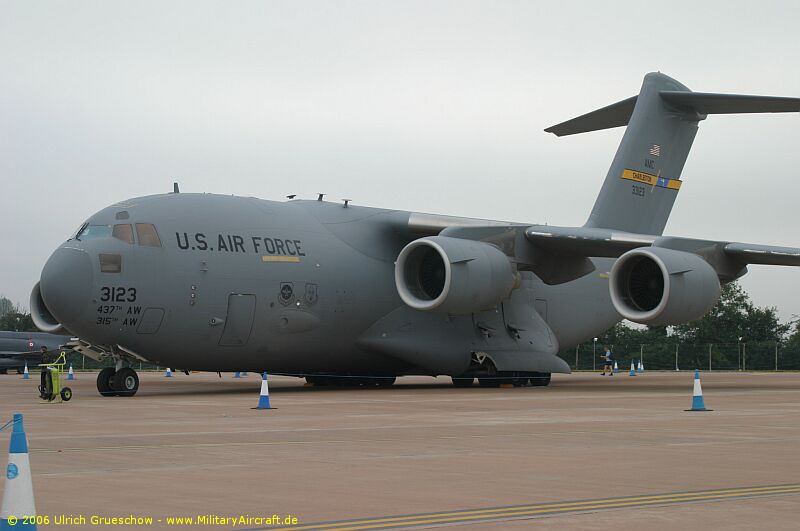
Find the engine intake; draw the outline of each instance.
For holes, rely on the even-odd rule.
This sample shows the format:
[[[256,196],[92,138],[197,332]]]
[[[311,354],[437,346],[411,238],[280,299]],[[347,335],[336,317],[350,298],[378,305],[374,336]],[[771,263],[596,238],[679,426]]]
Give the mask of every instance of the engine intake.
[[[399,253],[395,266],[395,278],[398,294],[407,305],[417,310],[443,312],[454,314],[467,314],[491,308],[509,296],[516,284],[518,277],[506,255],[495,246],[484,242],[440,236],[417,239],[409,244]]]
[[[48,309],[42,297],[40,289],[40,284],[38,281],[32,290],[30,298],[30,310],[32,319],[35,326],[41,331],[53,334],[72,334],[58,322]]]
[[[692,253],[656,247],[633,249],[621,256],[614,264],[610,273],[609,284],[611,299],[616,310],[625,318],[634,322],[650,325],[673,325],[696,320],[705,315],[718,300],[721,288],[718,277],[714,269],[699,256]]]

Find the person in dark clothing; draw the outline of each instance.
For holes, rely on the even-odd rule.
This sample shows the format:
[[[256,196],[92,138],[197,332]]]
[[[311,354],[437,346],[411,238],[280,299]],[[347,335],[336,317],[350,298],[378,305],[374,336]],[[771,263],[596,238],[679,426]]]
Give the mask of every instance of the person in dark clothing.
[[[604,360],[603,371],[600,375],[605,375],[608,370],[609,376],[613,376],[613,372],[614,356],[612,351],[611,351],[608,346],[604,347],[603,360]]]

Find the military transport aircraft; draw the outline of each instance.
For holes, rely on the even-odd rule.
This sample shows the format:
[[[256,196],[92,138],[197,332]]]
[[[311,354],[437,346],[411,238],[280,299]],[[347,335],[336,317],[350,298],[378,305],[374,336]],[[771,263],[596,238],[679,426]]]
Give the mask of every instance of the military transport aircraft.
[[[548,385],[551,373],[569,373],[569,366],[555,354],[601,333],[623,318],[643,324],[670,325],[699,319],[717,302],[721,285],[746,274],[748,264],[800,265],[800,249],[661,236],[682,182],[680,176],[699,124],[708,114],[800,111],[800,98],[698,93],[662,73],[649,73],[638,95],[546,129],[560,136],[628,125],[590,216],[582,228],[492,221],[362,207],[319,200],[267,201],[249,197],[177,193],[134,198],[111,205],[90,217],[48,260],[30,298],[35,325],[47,332],[66,331],[81,338],[75,349],[98,359],[112,357],[117,366],[100,372],[96,386],[102,395],[132,396],[138,389],[138,375],[129,365],[139,359],[177,368],[213,371],[264,371],[301,376],[316,384],[329,384],[342,378],[363,385],[391,385],[397,375],[451,375],[456,386],[502,383]]]

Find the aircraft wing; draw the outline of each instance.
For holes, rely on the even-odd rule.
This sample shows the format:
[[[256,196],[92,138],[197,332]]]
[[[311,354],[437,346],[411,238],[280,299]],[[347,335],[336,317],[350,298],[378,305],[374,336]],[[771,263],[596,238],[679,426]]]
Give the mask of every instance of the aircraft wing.
[[[800,248],[796,248],[740,243],[728,243],[724,248],[725,253],[737,260],[747,264],[781,265],[792,266],[800,266]]]
[[[576,227],[565,227],[534,225],[525,229],[525,236],[529,242],[541,249],[563,255],[590,257],[617,257],[634,248],[652,245],[659,236],[638,234],[607,229]]]
[[[796,248],[733,242],[712,242],[701,240],[630,233],[604,229],[576,227],[531,226],[526,229],[525,236],[534,245],[564,254],[592,257],[616,257],[634,248],[654,245],[655,246],[671,247],[676,242],[697,242],[710,243],[722,246],[722,251],[731,258],[745,264],[754,264],[800,266],[800,248]]]
[[[604,229],[580,227],[562,227],[535,225],[525,229],[525,238],[534,248],[532,255],[551,255],[550,262],[568,264],[582,258],[597,257],[610,257],[615,258],[634,248],[653,246],[689,252],[698,254],[711,264],[723,281],[730,281],[744,274],[748,264],[796,266],[800,266],[800,248],[795,248],[755,244],[640,234]],[[555,283],[561,283],[563,279],[556,279]],[[554,280],[542,278],[548,283]]]

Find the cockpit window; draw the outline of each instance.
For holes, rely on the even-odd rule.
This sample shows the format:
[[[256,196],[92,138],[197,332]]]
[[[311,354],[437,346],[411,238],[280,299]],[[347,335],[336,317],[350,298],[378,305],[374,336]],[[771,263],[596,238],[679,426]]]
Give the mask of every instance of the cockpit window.
[[[111,225],[95,225],[85,224],[78,232],[75,237],[76,240],[86,240],[96,238],[111,236],[112,230]]]
[[[137,237],[140,245],[142,246],[161,247],[161,242],[155,227],[153,224],[145,223],[137,223],[136,226]]]
[[[113,226],[112,236],[125,242],[130,244],[134,244],[133,230],[131,224],[118,224]]]
[[[76,238],[78,234],[80,234],[88,224],[89,223],[85,222],[80,225],[78,229],[76,229],[68,239],[67,242]]]

